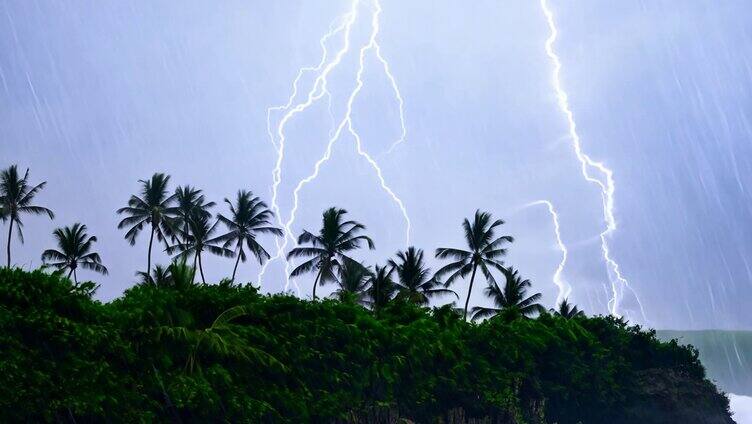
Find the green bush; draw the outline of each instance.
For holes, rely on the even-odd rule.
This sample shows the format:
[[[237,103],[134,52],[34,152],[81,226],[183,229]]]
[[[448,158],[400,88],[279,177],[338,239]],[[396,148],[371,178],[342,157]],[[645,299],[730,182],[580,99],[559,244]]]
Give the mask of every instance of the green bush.
[[[226,284],[171,288],[138,285],[107,305],[92,299],[93,283],[76,284],[41,272],[0,269],[0,421],[132,422],[137,421],[321,422],[352,421],[368,411],[383,409],[418,422],[435,422],[460,409],[466,417],[491,417],[510,422],[534,422],[543,414],[548,423],[630,423],[653,407],[645,386],[655,381],[653,374],[672,376],[674,382],[695,382],[703,408],[727,415],[728,401],[706,380],[695,350],[656,340],[655,334],[610,317],[566,319],[549,315],[530,320],[508,312],[479,324],[466,323],[449,307],[425,309],[397,301],[383,310],[378,318],[359,305],[331,300],[311,302],[284,295],[261,296],[254,287]],[[226,320],[216,319],[227,310],[239,313]]]

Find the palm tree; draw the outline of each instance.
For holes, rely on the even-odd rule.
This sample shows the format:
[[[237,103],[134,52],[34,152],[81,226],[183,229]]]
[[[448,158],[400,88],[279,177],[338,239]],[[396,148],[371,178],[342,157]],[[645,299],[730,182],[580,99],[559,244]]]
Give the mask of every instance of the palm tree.
[[[216,233],[219,220],[212,224],[208,216],[202,214],[193,217],[189,222],[190,236],[186,235],[180,230],[181,238],[188,241],[180,242],[167,248],[168,254],[173,254],[178,251],[178,258],[184,260],[190,255],[194,255],[194,264],[198,262],[198,267],[203,283],[206,283],[204,275],[202,263],[202,252],[206,251],[219,256],[232,257],[234,252],[217,244],[220,240],[211,236]]]
[[[271,234],[279,237],[283,236],[282,230],[271,225],[271,220],[274,214],[259,197],[254,197],[251,191],[239,190],[234,206],[226,197],[224,201],[228,204],[231,216],[228,218],[218,213],[218,218],[227,228],[229,232],[217,239],[223,242],[225,248],[234,243],[237,257],[233,270],[231,281],[234,281],[239,262],[248,260],[244,248],[244,244],[261,264],[270,258],[270,254],[261,246],[256,239],[257,234]]]
[[[214,202],[205,203],[205,197],[202,193],[202,190],[187,185],[177,187],[174,194],[176,206],[169,208],[169,214],[175,216],[176,220],[176,227],[183,229],[182,234],[190,235],[190,221],[194,215],[204,215],[211,216],[211,212],[208,209],[216,205]]]
[[[305,230],[298,238],[298,245],[309,244],[309,247],[296,247],[289,252],[288,258],[305,257],[309,259],[297,267],[289,274],[293,278],[316,269],[316,277],[313,285],[312,298],[316,300],[316,288],[319,283],[323,285],[328,282],[335,281],[337,268],[341,266],[344,260],[355,261],[345,254],[359,248],[364,241],[371,250],[375,248],[373,241],[367,235],[358,235],[361,231],[365,230],[365,226],[355,221],[342,221],[347,210],[331,207],[323,213],[322,227],[317,236]]]
[[[558,306],[558,310],[551,310],[552,313],[557,316],[560,316],[566,319],[569,319],[577,317],[584,317],[585,315],[584,311],[578,309],[577,305],[570,304],[565,297]]]
[[[531,283],[528,279],[523,280],[517,271],[510,267],[509,269],[504,269],[503,273],[506,281],[503,290],[496,281],[488,281],[489,285],[484,289],[484,294],[493,299],[495,307],[490,308],[486,307],[474,307],[472,311],[473,315],[472,320],[490,317],[495,315],[504,310],[515,310],[525,317],[528,317],[546,310],[538,303],[542,296],[539,292],[527,297],[527,289],[531,287]]]
[[[169,287],[179,289],[183,289],[194,286],[195,268],[187,264],[185,258],[172,262],[168,268],[169,276]]]
[[[172,277],[170,267],[166,267],[156,264],[151,274],[141,271],[136,272],[136,276],[141,277],[140,285],[153,285],[157,287],[167,287],[172,285]]]
[[[59,250],[52,249],[48,249],[43,252],[41,258],[44,263],[44,267],[54,267],[61,271],[68,268],[67,278],[73,275],[74,282],[78,283],[76,271],[79,266],[105,275],[109,274],[107,268],[103,266],[99,254],[91,251],[94,243],[98,240],[95,236],[90,236],[86,233],[87,227],[79,223],[75,223],[71,227],[57,228],[53,233],[57,243]],[[51,263],[47,261],[56,261]]]
[[[369,275],[367,280],[368,286],[366,293],[366,302],[370,305],[374,312],[378,315],[380,311],[384,307],[391,301],[395,294],[397,289],[395,284],[391,277],[394,270],[393,267],[380,266],[376,265],[373,272]]]
[[[209,327],[202,329],[193,329],[185,325],[179,326],[168,326],[164,325],[157,328],[156,335],[158,340],[165,338],[188,344],[189,348],[185,368],[190,373],[195,371],[202,372],[201,356],[210,357],[233,358],[245,361],[253,361],[266,366],[274,366],[282,369],[286,369],[276,358],[260,348],[252,346],[234,331],[233,321],[250,313],[245,306],[239,305],[230,308],[219,314]]]
[[[506,254],[507,249],[502,247],[505,243],[513,243],[513,237],[509,236],[495,237],[495,228],[505,223],[500,219],[492,221],[492,214],[476,210],[472,224],[467,218],[463,222],[465,237],[469,250],[465,250],[450,248],[440,248],[436,250],[436,257],[440,259],[450,258],[455,260],[437,271],[436,276],[440,277],[446,274],[450,274],[445,283],[450,286],[457,278],[464,278],[471,274],[467,297],[464,308],[463,318],[466,319],[469,302],[476,273],[478,267],[490,283],[496,283],[490,269],[494,268],[503,272],[503,263],[497,259]]]
[[[366,304],[366,291],[371,273],[369,269],[360,262],[352,261],[346,261],[339,269],[339,288],[333,293],[334,297],[341,301],[353,301],[359,304]]]
[[[151,268],[151,256],[153,240],[155,235],[160,242],[164,240],[166,247],[169,247],[166,237],[175,234],[175,224],[171,206],[175,199],[175,194],[168,195],[168,184],[171,176],[160,173],[155,173],[150,180],[138,180],[142,185],[141,196],[132,195],[128,202],[128,206],[117,210],[117,214],[125,214],[129,215],[118,224],[118,228],[130,227],[124,237],[134,246],[137,236],[146,224],[150,225],[150,235],[147,259],[147,273]]]
[[[452,294],[457,295],[454,291],[447,288],[443,285],[434,277],[429,277],[432,271],[424,265],[424,254],[422,250],[411,246],[405,251],[398,251],[396,254],[398,260],[390,259],[388,263],[397,273],[398,280],[395,284],[397,292],[397,298],[419,305],[424,305],[428,304],[431,297],[447,294]]]
[[[23,177],[19,176],[17,165],[13,165],[0,173],[0,218],[3,222],[9,221],[8,235],[6,252],[7,254],[7,267],[10,268],[11,264],[11,242],[14,223],[16,226],[19,240],[23,243],[24,239],[22,230],[23,224],[20,218],[21,213],[27,213],[37,215],[47,214],[51,220],[54,218],[54,213],[49,209],[31,204],[36,194],[45,187],[46,181],[30,187],[28,180],[29,174],[29,169],[27,169]]]

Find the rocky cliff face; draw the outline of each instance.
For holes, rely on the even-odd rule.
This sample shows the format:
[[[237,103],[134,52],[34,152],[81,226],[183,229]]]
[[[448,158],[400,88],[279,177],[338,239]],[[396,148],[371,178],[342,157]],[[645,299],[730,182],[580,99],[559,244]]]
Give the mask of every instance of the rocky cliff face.
[[[669,423],[692,424],[735,424],[727,410],[724,398],[708,380],[699,381],[679,372],[663,369],[651,369],[640,372],[638,377],[637,398],[624,411],[621,419],[612,424],[665,424]],[[522,412],[500,411],[494,412],[482,417],[471,417],[460,407],[448,411],[436,421],[442,424],[565,424],[548,421],[545,417],[545,401],[528,401]],[[414,422],[402,417],[395,408],[384,407],[357,414],[340,422],[345,423],[372,424],[405,424]]]
[[[656,333],[659,338],[666,341],[675,339],[681,344],[694,346],[699,352],[700,359],[707,371],[708,378],[717,384],[720,389],[730,393],[741,395],[752,396],[752,331],[725,331],[721,330],[677,331],[663,330]]]
[[[722,394],[718,394],[714,386],[708,380],[698,381],[673,370],[657,369],[641,371],[638,376],[639,390],[640,394],[636,403],[626,411],[636,423],[663,423],[730,424],[734,423],[727,410]]]

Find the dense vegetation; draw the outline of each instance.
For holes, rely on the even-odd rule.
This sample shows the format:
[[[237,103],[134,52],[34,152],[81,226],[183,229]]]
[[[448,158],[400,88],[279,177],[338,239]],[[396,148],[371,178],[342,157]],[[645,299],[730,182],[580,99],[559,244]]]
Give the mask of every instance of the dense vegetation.
[[[481,210],[461,223],[466,246],[437,248],[434,257],[446,261],[434,274],[426,265],[423,250],[411,246],[372,268],[356,259],[357,250],[376,246],[362,223],[349,219],[346,210],[334,207],[325,210],[318,231],[303,231],[286,257],[296,263],[289,277],[313,276],[311,302],[286,295],[262,296],[254,286],[234,284],[238,266],[252,255],[260,264],[271,258],[257,235],[283,236],[266,204],[249,191],[240,190],[234,200],[224,199],[230,214],[212,213],[215,203],[206,200],[200,189],[185,185],[169,191],[169,175],[155,173],[118,213],[124,216],[118,225],[132,246],[141,232],[149,232],[145,271],[135,272],[140,281],[117,300],[104,305],[92,298],[97,286],[90,282],[78,283],[78,269],[108,273],[84,224],[77,223],[53,231],[57,248],[43,251],[44,268],[31,273],[11,268],[11,243],[14,227],[21,242],[24,214],[55,216],[51,210],[33,203],[45,183],[34,185],[13,166],[0,172],[0,219],[8,223],[7,266],[0,270],[0,421],[115,422],[151,421],[192,422],[396,422],[402,418],[418,422],[581,423],[730,422],[727,399],[708,381],[695,349],[658,341],[653,333],[613,317],[588,317],[565,298],[554,312],[539,305],[540,293],[527,293],[533,284],[501,261],[514,237],[497,234],[504,222]],[[231,258],[231,277],[215,285],[205,283],[202,256],[207,253]],[[469,282],[463,309],[451,305],[430,309],[431,298],[459,295],[449,287],[463,278]],[[486,279],[485,293],[494,307],[468,305],[477,277]],[[155,239],[174,260],[170,266],[151,265]],[[317,287],[328,283],[338,286],[329,300],[317,301]]]
[[[288,296],[262,296],[250,285],[187,283],[176,265],[169,284],[141,284],[130,289],[119,299],[105,305],[90,298],[95,286],[40,272],[0,269],[0,416],[2,421],[168,421],[297,422],[366,421],[382,414],[409,418],[419,422],[433,422],[454,413],[470,417],[490,417],[506,422],[598,423],[725,422],[700,419],[700,415],[727,417],[727,400],[706,380],[695,350],[657,341],[654,334],[611,317],[564,317],[546,313],[529,320],[511,308],[479,324],[463,321],[460,312],[447,307],[429,310],[405,301],[392,301],[377,315],[351,300],[307,301]]]

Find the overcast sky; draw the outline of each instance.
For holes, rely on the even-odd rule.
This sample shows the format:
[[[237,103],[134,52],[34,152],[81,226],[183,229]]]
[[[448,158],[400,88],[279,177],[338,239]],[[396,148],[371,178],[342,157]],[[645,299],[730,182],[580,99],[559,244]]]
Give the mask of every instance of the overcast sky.
[[[134,271],[145,268],[148,233],[132,248],[124,239],[115,213],[139,187],[137,181],[159,171],[171,174],[173,183],[198,185],[225,212],[221,199],[248,188],[269,202],[277,151],[267,135],[267,107],[286,103],[299,68],[316,65],[321,58],[320,38],[350,10],[351,2],[179,1],[143,2],[63,0],[55,1],[0,0],[0,166],[31,167],[31,181],[49,181],[36,202],[57,212],[55,221],[27,216],[24,245],[13,239],[14,263],[24,267],[36,267],[55,227],[81,221],[100,239],[97,248],[111,273],[106,277],[81,272],[101,283],[98,297],[107,301],[135,283]],[[560,35],[553,47],[561,59],[561,83],[567,93],[585,153],[614,170],[616,230],[608,240],[612,255],[634,291],[620,297],[619,311],[636,321],[663,328],[751,328],[749,301],[752,295],[752,214],[749,191],[752,180],[752,5],[745,1],[550,1]],[[372,53],[364,57],[363,88],[352,104],[352,121],[365,149],[379,163],[385,183],[403,203],[412,223],[410,242],[432,254],[436,247],[463,247],[460,221],[480,207],[507,221],[502,231],[517,238],[506,261],[532,280],[547,306],[553,306],[558,292],[552,277],[561,259],[550,214],[545,206],[523,206],[540,198],[552,201],[560,215],[562,238],[570,253],[562,277],[572,288],[571,299],[590,313],[606,313],[611,287],[598,236],[605,227],[600,189],[584,180],[552,82],[553,64],[544,47],[551,33],[538,1],[383,1],[378,41],[404,100],[406,139],[389,153],[401,130],[398,102],[381,64]],[[354,137],[344,132],[315,180],[301,190],[293,232],[318,229],[322,209],[334,205],[348,209],[352,218],[365,223],[378,249],[355,254],[369,264],[382,263],[405,244],[406,222],[398,206],[381,185],[373,166],[356,151]],[[312,173],[355,85],[359,48],[368,42],[373,6],[370,0],[363,0],[351,31],[350,50],[328,76],[329,97],[325,96],[287,122],[278,200],[282,216],[288,220],[296,183]],[[284,288],[283,260],[271,264],[262,282],[265,290],[276,292]],[[232,273],[232,259],[205,259],[206,278],[215,281]],[[240,280],[255,282],[260,268],[250,261],[239,268]],[[316,74],[301,78],[297,103],[303,102]],[[341,32],[326,43],[331,53],[343,47]],[[310,296],[311,277],[300,278],[301,296]],[[483,303],[480,281],[470,303]],[[167,255],[157,250],[154,262],[168,263]],[[273,131],[285,113],[274,113],[271,120]],[[464,301],[466,282],[455,285]],[[269,251],[276,251],[273,240],[263,239]]]

